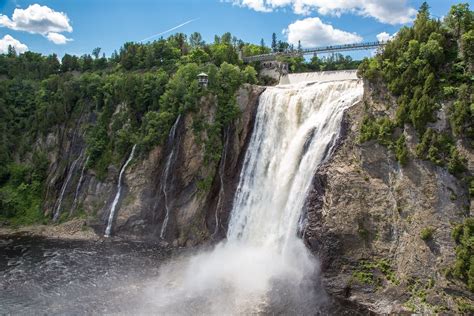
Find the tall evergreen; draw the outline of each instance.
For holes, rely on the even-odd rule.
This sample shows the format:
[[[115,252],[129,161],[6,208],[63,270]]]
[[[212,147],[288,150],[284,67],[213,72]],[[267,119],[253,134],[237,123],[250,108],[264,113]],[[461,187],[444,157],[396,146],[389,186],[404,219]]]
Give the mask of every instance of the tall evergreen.
[[[272,41],[271,48],[273,52],[277,52],[278,48],[277,37],[276,38],[276,33],[273,33],[272,36]]]

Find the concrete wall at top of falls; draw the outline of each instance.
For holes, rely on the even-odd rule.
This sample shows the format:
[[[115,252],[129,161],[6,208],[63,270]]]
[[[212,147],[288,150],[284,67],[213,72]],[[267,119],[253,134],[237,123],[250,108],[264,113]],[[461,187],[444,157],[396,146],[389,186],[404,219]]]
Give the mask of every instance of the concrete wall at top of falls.
[[[318,82],[333,81],[346,80],[357,79],[357,70],[344,70],[340,71],[326,71],[316,72],[298,73],[281,76],[280,81],[280,85],[295,84],[305,82]]]

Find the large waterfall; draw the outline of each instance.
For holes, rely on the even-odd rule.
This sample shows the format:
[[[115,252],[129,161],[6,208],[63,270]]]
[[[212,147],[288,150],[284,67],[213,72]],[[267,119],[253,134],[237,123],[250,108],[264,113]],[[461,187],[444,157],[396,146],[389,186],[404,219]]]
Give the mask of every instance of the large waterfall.
[[[158,280],[149,292],[156,309],[169,314],[246,314],[264,312],[294,314],[313,313],[324,298],[323,291],[316,286],[318,264],[297,234],[298,224],[303,211],[303,206],[314,175],[318,167],[331,153],[339,134],[344,110],[362,99],[363,89],[362,83],[356,79],[322,82],[306,82],[270,87],[261,95],[252,136],[249,144],[235,197],[226,241],[219,244],[212,250],[179,260],[164,267]]]

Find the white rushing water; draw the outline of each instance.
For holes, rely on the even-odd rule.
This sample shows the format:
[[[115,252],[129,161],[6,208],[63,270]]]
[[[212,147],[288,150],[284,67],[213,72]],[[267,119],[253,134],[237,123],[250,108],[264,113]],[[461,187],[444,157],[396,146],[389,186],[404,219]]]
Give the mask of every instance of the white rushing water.
[[[169,134],[167,143],[172,147],[171,151],[167,158],[162,178],[161,185],[161,191],[164,195],[165,217],[161,229],[160,234],[160,238],[163,239],[165,238],[166,229],[169,221],[169,216],[170,210],[169,212],[168,197],[168,183],[169,173],[171,166],[174,162],[176,154],[175,149],[174,142],[176,135],[176,130],[181,118],[181,113],[177,118],[171,129]]]
[[[325,296],[317,286],[318,264],[297,234],[304,203],[314,175],[319,165],[328,158],[339,134],[344,110],[362,99],[363,87],[361,80],[348,79],[325,82],[308,82],[270,87],[261,95],[252,136],[246,154],[234,202],[226,240],[217,245],[214,249],[175,261],[164,267],[159,279],[149,292],[154,305],[163,313],[174,314],[211,314],[218,315],[262,313],[313,314]]]
[[[80,177],[78,181],[74,197],[73,202],[70,212],[71,215],[73,213],[77,206],[77,202],[80,191],[84,177],[86,168],[89,160],[89,156],[88,155],[84,162],[81,171]]]
[[[82,153],[81,153],[78,158],[75,159],[72,164],[70,168],[66,177],[66,179],[63,184],[61,189],[60,194],[55,211],[53,218],[53,222],[54,220],[56,222],[59,218],[61,210],[61,208],[64,197],[65,192],[70,181],[74,173],[77,162],[81,159]]]
[[[136,146],[137,145],[134,145],[128,158],[124,165],[123,165],[121,170],[119,174],[119,177],[117,185],[117,191],[110,210],[107,226],[106,228],[104,237],[110,237],[112,229],[114,217],[115,217],[116,208],[120,199],[121,193],[122,183],[122,179],[124,174],[127,167],[134,157]]]

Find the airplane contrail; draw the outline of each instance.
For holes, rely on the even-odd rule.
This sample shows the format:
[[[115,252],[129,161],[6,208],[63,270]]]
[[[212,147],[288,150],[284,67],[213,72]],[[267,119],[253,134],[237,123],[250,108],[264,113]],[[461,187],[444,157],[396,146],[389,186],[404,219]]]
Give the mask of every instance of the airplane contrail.
[[[147,41],[158,36],[165,34],[177,29],[195,21],[199,19],[197,17],[196,19],[192,19],[190,20],[173,27],[165,31],[161,32],[157,34],[155,34],[140,41],[141,42]]]

